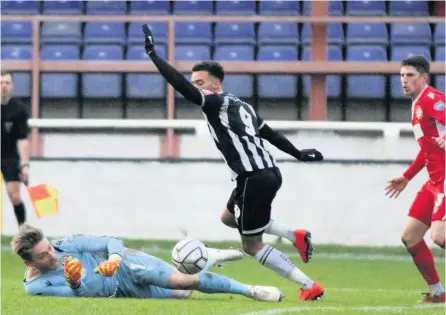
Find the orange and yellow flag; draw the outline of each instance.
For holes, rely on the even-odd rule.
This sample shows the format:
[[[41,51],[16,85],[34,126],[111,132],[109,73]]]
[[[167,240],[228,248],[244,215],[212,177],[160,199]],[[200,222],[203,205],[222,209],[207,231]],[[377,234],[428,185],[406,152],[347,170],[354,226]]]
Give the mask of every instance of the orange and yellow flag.
[[[39,185],[27,187],[28,192],[37,216],[40,218],[45,216],[54,215],[59,212],[58,197],[58,190],[46,184],[41,184]]]

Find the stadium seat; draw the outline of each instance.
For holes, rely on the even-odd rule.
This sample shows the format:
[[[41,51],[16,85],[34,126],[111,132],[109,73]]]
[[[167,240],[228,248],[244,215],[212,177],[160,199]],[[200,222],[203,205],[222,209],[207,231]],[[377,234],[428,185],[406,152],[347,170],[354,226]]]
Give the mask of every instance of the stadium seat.
[[[435,45],[445,45],[445,23],[438,23],[435,25],[434,36],[434,41]]]
[[[445,86],[446,82],[445,81],[445,75],[436,75],[436,82],[435,87],[444,94],[445,94],[446,91]]]
[[[85,33],[84,42],[87,44],[95,44],[93,43],[102,44],[125,44],[125,26],[123,22],[87,22],[85,28]],[[140,33],[140,37],[145,38],[141,35]]]
[[[435,60],[441,62],[445,62],[445,47],[443,46],[441,47],[437,47],[435,50]]]
[[[12,74],[14,85],[14,96],[17,97],[31,97],[32,85],[31,75],[30,73],[22,72],[15,72]]]
[[[165,44],[167,41],[168,26],[166,22],[129,22],[127,42],[129,44],[144,44],[144,36],[142,36],[142,25],[147,24],[156,40],[156,44]]]
[[[86,15],[127,15],[127,5],[126,1],[102,1],[96,0],[94,1],[88,1],[86,5]]]
[[[216,15],[239,15],[243,16],[254,15],[256,14],[255,1],[249,1],[251,0],[243,1],[232,0],[230,1],[216,1]]]
[[[32,46],[30,45],[2,45],[1,50],[1,59],[4,60],[28,60],[32,58]]]
[[[52,15],[81,15],[83,12],[83,5],[82,1],[49,1],[47,0],[43,2],[43,14]]]
[[[346,41],[348,45],[357,44],[361,45],[365,44],[378,45],[388,45],[388,34],[386,25],[383,23],[349,23],[347,26],[347,32]]]
[[[41,74],[41,96],[51,98],[61,98],[65,97],[72,98],[77,97],[78,75],[73,73],[48,73],[46,72]],[[42,47],[40,54],[40,60],[76,60],[80,59],[80,50],[78,45],[47,45]]]
[[[394,16],[429,16],[428,1],[389,1],[389,15]]]
[[[268,22],[264,22],[259,25],[258,36],[258,44],[299,44],[299,37],[297,24],[292,22],[284,22],[280,23]]]
[[[246,45],[223,45],[221,46],[217,46],[215,50],[214,57],[213,59],[217,61],[221,60],[242,61],[249,61],[254,60],[253,55],[254,51],[252,46]]]
[[[1,1],[1,14],[4,15],[32,15],[39,14],[40,12],[40,1]]]
[[[237,23],[223,22],[216,24],[215,33],[215,44],[254,44],[255,42],[254,23]]]
[[[82,42],[81,23],[75,22],[43,22],[42,29],[41,40],[43,44],[50,43],[55,43],[59,44],[66,43],[80,44]]]
[[[22,43],[27,44],[31,43],[32,39],[32,26],[31,22],[1,22],[1,40],[2,44],[18,44]]]
[[[83,96],[87,98],[117,98],[121,96],[122,90],[122,74],[96,73],[87,73],[83,74],[82,89]],[[123,47],[118,45],[88,45],[84,48],[83,57],[84,60],[122,60],[123,56]]]
[[[175,59],[177,60],[190,61],[198,61],[209,60],[211,59],[210,48],[209,46],[205,45],[177,45],[175,48]]]
[[[271,98],[292,98],[296,96],[297,92],[297,75],[281,74],[282,75],[271,74],[263,74],[258,76],[258,93],[260,97]],[[261,46],[258,53],[257,60],[260,61],[297,61],[298,57],[297,46]]]
[[[344,34],[343,30],[342,25],[341,23],[328,23],[327,32],[327,43],[330,45],[343,45],[344,43]],[[312,33],[311,24],[309,23],[304,23],[302,29],[301,40],[304,45],[308,45],[311,44]]]
[[[344,10],[343,7],[343,2],[339,0],[332,0],[328,1],[328,12],[330,16],[336,16],[343,15]],[[303,15],[311,15],[311,6],[313,1],[311,0],[304,0],[303,3]]]
[[[300,11],[300,1],[286,1],[276,0],[274,1],[259,1],[259,14],[269,16],[288,15],[292,16],[293,15],[299,15]]]
[[[347,96],[350,98],[373,99],[385,97],[385,88],[386,80],[384,75],[377,75],[348,75],[347,80]],[[353,62],[386,62],[388,61],[386,49],[381,46],[358,46],[357,45],[348,47],[346,60]],[[374,67],[372,63],[370,67]]]
[[[176,43],[183,44],[211,44],[212,41],[211,24],[207,22],[177,22],[175,29],[175,39]]]
[[[346,1],[346,16],[383,16],[387,15],[385,1],[375,1],[364,0],[360,1]]]
[[[129,46],[127,50],[126,56],[125,60],[147,60],[148,62],[152,62],[151,60],[145,51],[145,50],[144,46],[140,46],[138,45],[136,46]],[[164,45],[162,46],[157,46],[156,49],[157,55],[164,59],[165,59],[167,55],[166,48]]]
[[[213,15],[213,2],[211,1],[175,1],[173,4],[173,14],[178,15]]]
[[[341,93],[341,79],[339,75],[327,75],[326,88],[327,97],[332,98],[339,98]],[[341,49],[339,46],[327,46],[327,60],[332,61],[343,61],[343,57]],[[303,75],[303,96],[307,98],[309,97],[311,86],[310,75]],[[311,46],[304,46],[302,54],[302,61],[307,61],[311,60]]]
[[[432,45],[432,36],[430,27],[428,23],[395,23],[391,25],[391,44],[410,44],[419,44]]]
[[[392,48],[391,61],[399,62],[408,57],[414,55],[423,55],[430,61],[432,60],[431,56],[430,51],[426,46],[393,46]],[[391,97],[397,99],[406,98],[403,93],[402,89],[399,75],[391,75]]]
[[[133,15],[165,15],[170,14],[170,5],[169,1],[130,1],[130,14]]]

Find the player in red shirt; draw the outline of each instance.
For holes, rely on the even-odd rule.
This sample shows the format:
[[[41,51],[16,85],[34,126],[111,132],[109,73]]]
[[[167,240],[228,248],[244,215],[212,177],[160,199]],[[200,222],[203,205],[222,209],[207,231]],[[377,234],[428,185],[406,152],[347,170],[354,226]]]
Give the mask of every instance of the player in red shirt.
[[[409,181],[414,177],[425,167],[429,175],[429,179],[421,188],[417,194],[410,208],[407,221],[402,234],[402,241],[411,255],[418,269],[429,286],[430,292],[425,294],[423,301],[433,303],[445,303],[445,293],[436,270],[434,260],[431,252],[424,240],[425,233],[431,228],[432,240],[441,247],[445,249],[445,199],[444,192],[445,170],[445,95],[427,84],[430,71],[429,62],[422,56],[411,56],[402,61],[400,73],[404,94],[412,98],[412,124],[415,137],[421,149],[414,161],[403,174],[390,180],[386,188],[386,195],[396,198],[405,188]]]

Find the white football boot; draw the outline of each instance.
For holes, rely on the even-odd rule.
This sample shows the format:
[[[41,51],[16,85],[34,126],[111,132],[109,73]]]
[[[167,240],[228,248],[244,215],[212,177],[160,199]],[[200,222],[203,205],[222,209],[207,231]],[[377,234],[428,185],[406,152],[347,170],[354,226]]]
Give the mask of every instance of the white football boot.
[[[206,266],[206,270],[207,269],[216,265],[220,268],[224,262],[229,261],[234,261],[241,260],[245,255],[244,253],[238,250],[234,249],[217,249],[209,247],[207,247],[208,257],[208,262]]]
[[[249,297],[253,299],[253,300],[269,302],[280,302],[283,298],[284,297],[282,293],[279,289],[275,287],[261,286],[250,286],[248,292],[247,297]]]

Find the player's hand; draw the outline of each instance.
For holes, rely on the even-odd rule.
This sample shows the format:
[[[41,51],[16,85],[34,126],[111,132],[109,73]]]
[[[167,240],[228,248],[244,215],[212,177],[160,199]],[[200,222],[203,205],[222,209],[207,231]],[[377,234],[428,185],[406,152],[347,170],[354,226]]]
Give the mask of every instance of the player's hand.
[[[397,198],[402,191],[404,190],[407,185],[409,181],[408,179],[403,176],[399,176],[392,179],[388,181],[388,185],[385,187],[386,193],[389,197],[390,198]]]
[[[434,137],[434,141],[438,144],[441,149],[445,149],[445,137],[443,136],[441,137]]]
[[[323,156],[321,152],[320,152],[315,149],[302,149],[304,150],[300,150],[301,154],[301,157],[298,159],[301,161],[308,162],[317,161],[321,161],[323,160]]]
[[[78,259],[74,259],[70,256],[65,260],[64,271],[65,279],[68,285],[72,288],[77,288],[81,285],[80,284],[82,273],[82,269],[83,267],[81,263]]]
[[[154,53],[154,39],[151,31],[147,25],[148,24],[144,24],[142,27],[143,33],[144,31],[145,41],[145,50],[148,55],[150,55],[153,51]]]
[[[115,275],[119,268],[121,264],[121,260],[107,260],[109,261],[101,262],[94,270],[94,272],[103,276],[107,277],[111,277]]]

